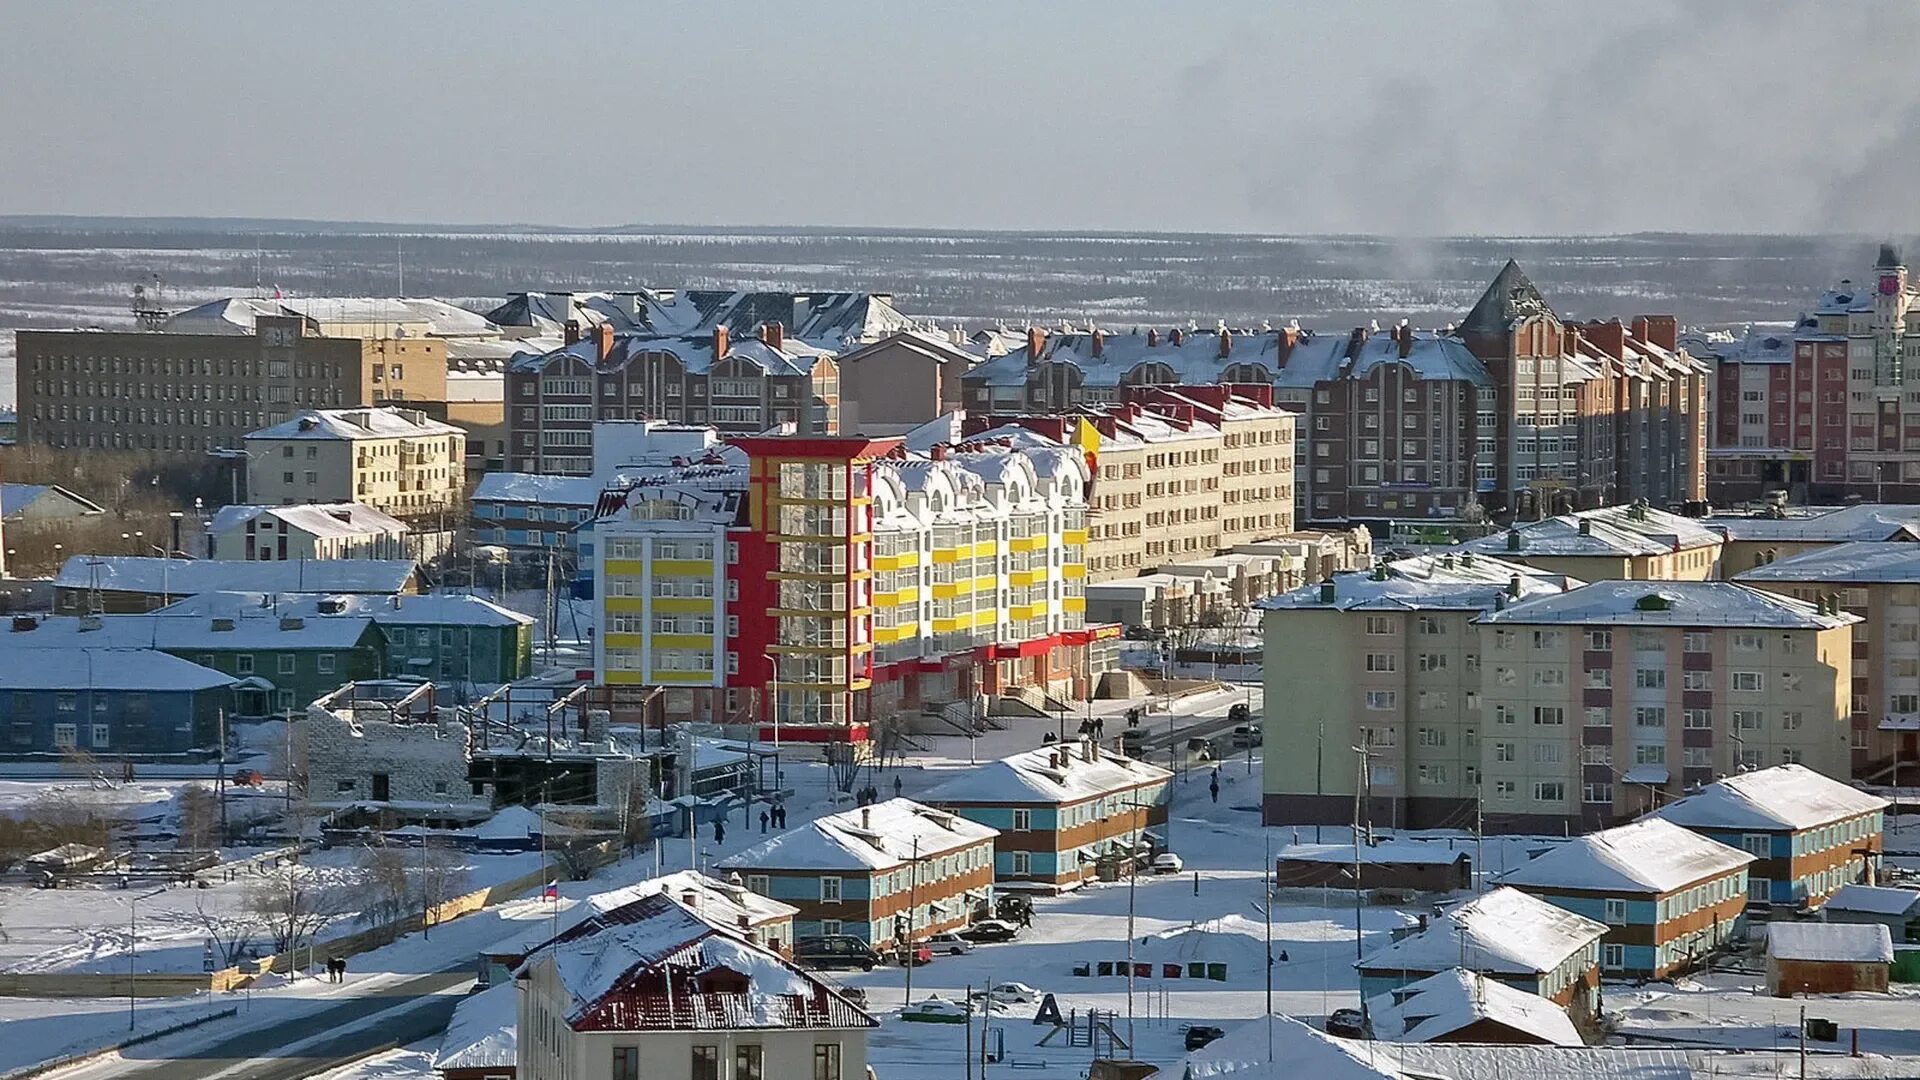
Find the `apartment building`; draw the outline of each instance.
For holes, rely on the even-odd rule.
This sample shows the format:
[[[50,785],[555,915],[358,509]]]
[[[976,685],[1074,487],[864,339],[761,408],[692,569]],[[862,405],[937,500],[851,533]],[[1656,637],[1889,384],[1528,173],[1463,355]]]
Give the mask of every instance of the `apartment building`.
[[[1696,520],[1649,507],[1643,501],[1556,516],[1538,521],[1514,524],[1505,531],[1460,544],[1462,549],[1588,580],[1657,580],[1698,581],[1719,578],[1724,537]]]
[[[1656,811],[1657,816],[1728,846],[1737,847],[1756,856],[1750,867],[1750,901],[1764,910],[1803,911],[1818,907],[1846,884],[1873,880],[1872,866],[1884,849],[1884,828],[1888,802],[1801,765],[1781,765],[1723,777]]]
[[[848,432],[875,435],[895,434],[962,407],[961,375],[987,358],[987,349],[971,342],[957,329],[949,332],[904,328],[838,356],[841,384],[841,427]]]
[[[1217,384],[1271,386],[1274,404],[1298,414],[1296,516],[1301,521],[1462,517],[1479,510],[1527,517],[1642,499],[1661,505],[1705,498],[1706,370],[1679,346],[1677,323],[1670,315],[1578,324],[1561,320],[1518,266],[1509,261],[1459,326],[1430,333],[1401,324],[1383,332],[1377,324],[1323,335],[1297,327],[1110,335],[1095,329],[1052,334],[1030,327],[1025,344],[962,375],[965,407],[979,413],[1054,412],[1123,401],[1133,387]]]
[[[1135,852],[1150,846],[1149,829],[1164,830],[1169,810],[1171,772],[1149,763],[1102,750],[1096,740],[1043,746],[964,771],[922,795],[924,801],[995,829],[995,879],[1062,892],[1115,867]]]
[[[1899,766],[1920,762],[1920,543],[1887,541],[1847,543],[1811,549],[1777,561],[1769,561],[1736,575],[1736,581],[1813,604],[1826,603],[1859,618],[1852,631],[1852,677],[1848,692],[1852,776],[1876,781],[1890,780]]]
[[[1107,662],[1095,644],[1118,631],[1085,625],[1086,465],[1083,457],[1061,446],[934,448],[924,457],[909,457],[896,439],[761,437],[733,441],[744,462],[691,465],[645,480],[602,500],[593,551],[603,631],[596,641],[596,669],[604,686],[664,688],[651,707],[673,717],[749,716],[780,725],[785,738],[867,739],[873,719],[926,707],[971,707],[976,698],[1025,688],[1080,697]]]
[[[1739,339],[1702,342],[1716,360],[1714,499],[1727,502],[1762,497],[1771,490],[1787,490],[1795,502],[1836,503],[1851,497],[1880,502],[1920,502],[1920,388],[1908,382],[1920,361],[1920,320],[1910,319],[1918,293],[1897,247],[1883,243],[1868,281],[1845,280],[1819,296],[1789,332],[1751,334]]]
[[[571,324],[560,349],[517,357],[506,373],[507,462],[515,472],[584,476],[593,473],[594,424],[601,420],[654,420],[715,428],[726,434],[753,434],[778,428],[809,437],[839,433],[839,375],[833,352],[788,336],[780,322],[761,324],[757,336],[738,337],[723,323],[695,336],[657,337],[639,333],[619,334],[605,321],[585,332]]]
[[[1739,769],[1782,763],[1802,764],[1829,777],[1848,774],[1848,694],[1853,666],[1851,632],[1859,618],[1740,584],[1721,582],[1605,581],[1485,612],[1478,620],[1481,661],[1483,805],[1490,826],[1521,831],[1585,830],[1625,820]]]
[[[1169,388],[1150,386],[1128,388],[1125,402],[1178,417],[1189,416],[1220,431],[1219,543],[1222,550],[1291,533],[1294,527],[1295,448],[1295,416],[1273,406],[1271,390],[1263,386],[1242,388],[1216,385]]]
[[[868,1075],[867,1038],[880,1023],[849,1000],[840,990],[728,926],[695,913],[665,895],[657,894],[574,926],[515,971],[513,1066],[503,1074],[526,1080],[709,1080],[716,1078],[812,1077],[816,1080],[857,1080]]]
[[[1264,684],[1269,701],[1286,703],[1268,712],[1268,741],[1295,751],[1265,755],[1263,818],[1268,824],[1351,823],[1359,787],[1365,819],[1380,827],[1471,827],[1484,764],[1483,742],[1488,730],[1482,683],[1482,645],[1475,621],[1481,614],[1529,599],[1555,596],[1581,581],[1468,552],[1411,558],[1360,571],[1344,572],[1261,603],[1264,640]],[[1351,748],[1366,748],[1364,762]]]
[[[1743,571],[1811,551],[1856,542],[1920,541],[1920,506],[1859,504],[1841,508],[1795,508],[1775,505],[1753,515],[1712,515],[1700,522],[1726,538],[1722,556],[1723,576],[1731,578]]]
[[[413,409],[383,408],[302,411],[286,421],[248,433],[244,439],[248,462],[248,492],[254,502],[280,505],[357,502],[401,518],[460,512],[465,488],[465,433]]]
[[[797,907],[793,928],[796,936],[850,934],[875,945],[913,940],[968,925],[992,894],[996,830],[949,811],[898,798],[818,818],[717,862],[718,871],[743,875],[748,890]]]
[[[433,337],[369,337],[328,335],[314,319],[291,313],[256,317],[253,331],[18,331],[20,439],[55,448],[127,449],[201,455],[213,450],[238,448],[247,432],[281,422],[299,410],[383,405],[391,401],[442,401],[446,393],[446,343]]]
[[[1419,930],[1371,952],[1356,963],[1363,997],[1372,998],[1464,964],[1486,977],[1556,1003],[1582,1019],[1594,1012],[1600,977],[1601,942],[1607,926],[1511,888],[1502,887],[1443,911]]]
[[[1601,969],[1609,978],[1666,979],[1694,968],[1711,952],[1744,937],[1744,915],[1749,893],[1749,866],[1756,860],[1753,853],[1729,846],[1654,816],[1571,840],[1501,876],[1501,883],[1608,927],[1601,946]]]

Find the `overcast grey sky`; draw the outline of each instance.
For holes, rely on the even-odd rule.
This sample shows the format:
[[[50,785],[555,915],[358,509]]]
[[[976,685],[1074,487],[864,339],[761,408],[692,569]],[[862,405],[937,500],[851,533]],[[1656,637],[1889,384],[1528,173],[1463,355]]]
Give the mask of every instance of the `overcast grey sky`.
[[[1911,232],[1920,228],[1920,4],[1899,0],[1790,4],[1770,0],[1513,2],[971,2],[820,0],[808,3],[223,3],[107,4],[11,2],[0,30],[0,213],[256,216],[433,222],[756,224],[1397,234],[1617,232],[1646,230]]]

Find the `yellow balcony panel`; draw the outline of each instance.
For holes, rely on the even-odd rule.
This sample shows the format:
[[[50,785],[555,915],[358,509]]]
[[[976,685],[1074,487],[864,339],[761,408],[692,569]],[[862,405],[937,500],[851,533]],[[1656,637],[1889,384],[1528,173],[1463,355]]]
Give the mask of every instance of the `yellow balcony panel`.
[[[936,634],[953,632],[971,626],[971,616],[965,617],[943,618],[935,618],[932,622],[933,629]]]
[[[602,680],[606,685],[647,685],[647,681],[639,671],[625,670],[613,670],[604,672]]]
[[[1062,576],[1067,579],[1080,579],[1085,577],[1087,571],[1084,563],[1069,563],[1062,567]]]
[[[642,647],[644,642],[644,635],[637,633],[608,633],[603,636],[603,645],[608,648],[617,648],[638,649]]]
[[[954,583],[935,583],[932,587],[934,597],[938,599],[951,599],[958,595],[960,587]]]
[[[645,599],[641,597],[617,597],[609,596],[604,599],[604,609],[609,612],[638,614],[645,611]]]
[[[900,569],[903,556],[876,556],[873,560],[874,569],[881,571],[888,571]]]
[[[633,559],[609,559],[605,560],[604,571],[606,577],[642,577],[645,573],[643,560]]]
[[[979,540],[971,545],[973,556],[983,558],[995,556],[998,548],[998,541],[994,539]]]
[[[959,560],[961,548],[937,548],[931,552],[933,564],[950,564]]]
[[[712,634],[686,633],[654,633],[651,639],[654,648],[692,648],[711,647],[714,639]]]
[[[715,682],[713,672],[695,671],[671,671],[655,669],[652,673],[653,682],[663,685],[711,685]]]
[[[1068,545],[1085,545],[1088,540],[1088,534],[1085,529],[1078,530],[1065,530],[1062,534],[1062,543]]]
[[[1077,612],[1084,612],[1086,604],[1085,597],[1068,597],[1063,599],[1062,606],[1064,611]]]
[[[715,598],[692,597],[694,598],[653,598],[652,607],[655,612],[682,614],[703,614],[716,613],[718,607]]]
[[[654,574],[662,576],[697,577],[709,577],[713,575],[714,566],[712,560],[688,559],[655,559],[652,565]]]

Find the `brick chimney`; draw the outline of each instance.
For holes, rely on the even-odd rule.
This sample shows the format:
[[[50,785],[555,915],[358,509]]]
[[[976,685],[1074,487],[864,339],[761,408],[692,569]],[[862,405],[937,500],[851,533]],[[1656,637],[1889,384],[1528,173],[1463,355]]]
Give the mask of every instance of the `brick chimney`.
[[[604,361],[609,357],[613,349],[614,333],[612,326],[603,322],[593,328],[598,359]]]
[[[1170,330],[1169,337],[1169,342],[1171,346],[1177,348],[1182,346],[1184,338],[1184,333],[1181,329],[1176,327]]]
[[[564,326],[564,342],[568,345],[578,343],[581,338],[581,326],[577,320],[567,320]]]
[[[1616,319],[1602,322],[1587,323],[1583,328],[1584,337],[1593,344],[1595,348],[1616,360],[1624,359],[1625,327]]]
[[[714,326],[713,333],[713,359],[716,363],[727,355],[729,348],[729,331],[727,326],[723,324]]]
[[[1157,329],[1149,327],[1146,337],[1147,348],[1156,348],[1159,344],[1159,335]]]
[[[782,349],[784,345],[784,325],[776,320],[761,324],[760,333],[760,338],[763,343],[776,350]]]
[[[1230,358],[1232,347],[1232,335],[1231,330],[1223,326],[1218,332],[1218,357],[1223,360]]]
[[[1635,317],[1633,321],[1633,332],[1635,336],[1651,344],[1671,352],[1677,349],[1677,318],[1671,315],[1645,315]]]
[[[1300,332],[1298,326],[1290,326],[1276,332],[1276,357],[1278,365],[1284,368],[1299,340]]]
[[[1040,327],[1031,326],[1027,327],[1027,348],[1030,362],[1039,359],[1044,348],[1046,337],[1046,331]]]
[[[1404,321],[1396,329],[1396,335],[1398,340],[1399,350],[1398,355],[1403,359],[1408,358],[1412,351],[1414,338],[1412,327]]]
[[[1097,328],[1090,333],[1090,357],[1099,359],[1103,354],[1105,333]]]
[[[1368,330],[1363,327],[1357,327],[1351,331],[1348,345],[1345,352],[1346,359],[1357,360],[1361,353],[1369,336]]]

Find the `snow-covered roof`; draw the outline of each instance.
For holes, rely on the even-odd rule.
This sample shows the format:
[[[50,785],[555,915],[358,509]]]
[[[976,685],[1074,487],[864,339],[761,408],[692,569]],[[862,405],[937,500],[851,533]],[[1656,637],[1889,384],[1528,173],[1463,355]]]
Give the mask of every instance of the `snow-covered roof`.
[[[471,497],[473,501],[481,501],[594,507],[606,484],[597,478],[501,472],[483,474]]]
[[[1179,1065],[1163,1071],[1168,1077],[1190,1077],[1197,1080],[1231,1076],[1235,1080],[1410,1080],[1381,1050],[1390,1049],[1377,1042],[1332,1037],[1290,1016],[1260,1017],[1229,1027],[1225,1035],[1185,1058]],[[1270,1022],[1273,1035],[1271,1060],[1267,1031]]]
[[[350,409],[304,410],[284,421],[246,434],[247,440],[358,440],[431,437],[465,435],[464,429],[436,420],[421,411],[394,407],[367,407]]]
[[[0,517],[11,519],[17,514],[23,513],[31,504],[44,497],[50,496],[73,503],[83,515],[100,514],[105,512],[104,508],[65,488],[55,485],[12,483],[0,483]]]
[[[1259,601],[1254,606],[1268,610],[1326,608],[1338,610],[1493,610],[1501,596],[1512,602],[1512,583],[1519,581],[1519,600],[1556,596],[1583,584],[1579,579],[1472,553],[1442,553],[1399,560],[1367,570],[1342,571],[1331,576],[1335,595],[1331,603],[1323,600],[1324,582],[1305,585],[1284,594]]]
[[[1586,1045],[1564,1008],[1540,996],[1456,967],[1368,1000],[1369,1022],[1376,1037],[1391,1042],[1424,1042],[1443,1037],[1486,1019],[1554,1045],[1582,1046]]]
[[[664,896],[719,927],[737,930],[743,917],[754,928],[793,919],[799,909],[738,885],[688,869],[587,896],[583,900],[559,899],[552,920],[542,919],[505,947],[496,946],[492,951],[517,955],[528,954],[553,940],[557,931],[562,934],[590,919],[611,914],[656,896]],[[525,823],[517,822],[504,828],[511,836],[524,837],[528,833],[512,831]],[[496,820],[508,814],[503,810]],[[537,818],[531,827],[539,828]]]
[[[1704,547],[1717,547],[1724,542],[1721,534],[1690,518],[1643,506],[1620,505],[1579,512],[1516,525],[1511,529],[1468,541],[1459,548],[1485,555],[1516,559],[1531,557],[1626,557],[1651,556]]]
[[[1366,864],[1449,865],[1471,857],[1471,852],[1463,847],[1455,847],[1444,841],[1427,841],[1408,839],[1387,839],[1372,845],[1362,845],[1358,851],[1359,860]],[[1334,864],[1352,866],[1356,859],[1355,845],[1349,844],[1318,843],[1294,843],[1278,849],[1274,854],[1276,861],[1291,861]]]
[[[511,1069],[516,1064],[518,992],[512,982],[504,982],[460,1000],[456,1006],[431,1062],[432,1068],[442,1071],[456,1069]]]
[[[1721,581],[1632,581],[1600,581],[1564,593],[1528,600],[1481,616],[1481,621],[1499,624],[1546,625],[1631,625],[1818,630],[1843,627],[1861,620],[1847,613],[1824,614],[1813,604],[1750,586]]]
[[[162,326],[166,332],[244,334],[253,332],[259,316],[303,316],[324,334],[329,327],[392,324],[397,328],[408,325],[423,325],[428,336],[496,335],[500,328],[477,314],[441,300],[429,298],[335,297],[298,297],[264,298],[230,297],[211,301],[172,315]]]
[[[1565,910],[1510,887],[1501,887],[1469,902],[1450,909],[1431,920],[1426,929],[1372,952],[1354,966],[1364,971],[1393,971],[1440,972],[1460,964],[1463,956],[1474,970],[1521,975],[1549,972],[1598,941],[1606,932],[1606,925]]]
[[[1822,908],[1826,912],[1844,911],[1884,915],[1904,915],[1920,904],[1920,889],[1848,883],[1829,896]]]
[[[906,865],[917,855],[922,860],[993,839],[999,831],[947,812],[900,797],[869,806],[820,817],[720,861],[719,868],[745,873],[755,869],[883,871]]]
[[[1532,887],[1618,893],[1668,893],[1736,871],[1754,861],[1755,855],[1720,843],[1665,820],[1652,817],[1571,839],[1500,877],[1500,883],[1523,888]]]
[[[325,619],[367,617],[381,625],[420,625],[496,627],[534,624],[534,618],[474,595],[461,593],[379,596],[361,594],[277,593],[219,591],[195,595],[156,610],[153,614],[252,617],[263,611],[280,618]]]
[[[1795,763],[1727,776],[1656,810],[1655,815],[1688,828],[1766,831],[1805,830],[1885,810],[1888,802]]]
[[[410,560],[343,559],[268,561],[162,559],[151,556],[77,555],[68,557],[54,581],[55,588],[180,595],[222,590],[278,593],[303,592],[394,594],[403,591],[415,576],[416,564]]]
[[[230,505],[220,509],[210,523],[209,531],[217,534],[245,526],[249,522],[265,516],[320,538],[341,538],[357,536],[391,536],[409,532],[409,525],[372,507],[357,503],[333,503],[280,506],[262,505]]]
[[[1776,921],[1766,924],[1767,954],[1770,958],[1790,961],[1891,964],[1894,958],[1890,929],[1882,923],[1835,923]]]
[[[1703,524],[1736,541],[1826,542],[1883,541],[1915,535],[1920,528],[1920,505],[1862,504],[1838,509],[1828,508],[1776,518],[1753,516],[1716,516],[1703,519]]]
[[[281,609],[259,605],[260,594],[228,593],[202,593],[171,606],[146,613],[104,614],[93,627],[79,616],[54,615],[43,618],[33,630],[0,635],[0,655],[19,648],[75,647],[221,651],[239,649],[311,649],[344,650],[354,648],[371,627],[371,620],[362,614],[319,615],[309,606],[292,605]]]
[[[0,638],[0,690],[74,690],[191,692],[233,685],[235,680],[230,676],[152,649],[104,647],[8,647],[12,642]]]
[[[1858,584],[1920,582],[1920,543],[1910,541],[1845,542],[1818,548],[1752,568],[1735,576],[1737,581],[1764,581],[1808,583]]]
[[[710,333],[676,337],[657,337],[635,334],[616,335],[606,356],[599,355],[599,343],[592,336],[543,354],[522,354],[513,361],[513,370],[525,372],[542,372],[556,362],[569,359],[583,363],[602,373],[621,370],[643,356],[665,354],[673,356],[687,373],[708,374],[719,364],[733,362],[750,366],[768,375],[790,377],[808,374],[819,360],[833,356],[833,351],[816,347],[797,337],[787,337],[777,347],[752,336],[729,336],[724,354],[716,357],[714,335]]]
[[[936,805],[1074,803],[1166,780],[1172,775],[1164,768],[1096,748],[1090,751],[1085,743],[1064,743],[1053,746],[1043,746],[962,770],[922,795],[922,801]],[[1096,760],[1087,760],[1090,752]]]
[[[1793,358],[1795,337],[1790,330],[1753,326],[1749,326],[1738,336],[1721,333],[1714,335],[1691,333],[1684,335],[1680,343],[1692,356],[1728,363],[1764,364],[1790,364]]]

